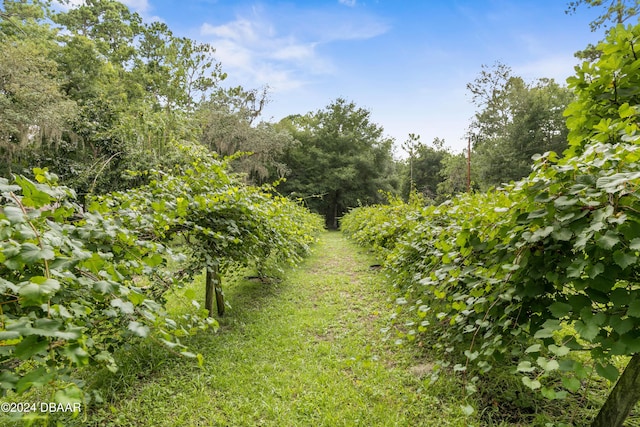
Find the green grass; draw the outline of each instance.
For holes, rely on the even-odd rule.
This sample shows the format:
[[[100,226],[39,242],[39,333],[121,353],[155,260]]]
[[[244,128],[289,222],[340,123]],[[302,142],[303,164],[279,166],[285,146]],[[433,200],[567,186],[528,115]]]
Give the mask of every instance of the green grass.
[[[434,389],[429,380],[429,361],[416,359],[413,349],[395,346],[381,331],[394,309],[390,300],[389,287],[382,274],[369,268],[374,262],[365,251],[352,245],[339,234],[326,232],[312,255],[297,269],[290,270],[281,282],[268,284],[245,280],[225,284],[226,298],[230,305],[217,333],[202,333],[190,341],[190,347],[205,357],[204,367],[198,367],[196,362],[169,354],[161,347],[149,343],[131,348],[121,362],[122,368],[116,375],[104,374],[99,377],[99,388],[107,401],[92,408],[76,421],[79,425],[114,426],[461,426],[468,423],[461,410],[461,388],[454,382],[443,380]],[[201,293],[202,283],[195,283],[197,293]]]
[[[218,331],[206,331],[188,340],[189,349],[205,356],[201,368],[195,360],[174,355],[164,347],[149,341],[133,343],[119,354],[119,372],[84,370],[80,375],[105,398],[101,404],[91,403],[77,419],[63,413],[53,416],[51,426],[58,420],[65,426],[356,426],[549,426],[551,420],[582,426],[598,407],[588,408],[608,387],[597,387],[595,399],[577,397],[561,401],[546,401],[523,386],[518,378],[505,370],[494,369],[479,385],[479,392],[466,398],[461,377],[445,371],[435,383],[431,383],[429,344],[400,346],[393,344],[403,321],[389,322],[396,311],[395,295],[384,274],[369,267],[378,261],[338,233],[325,232],[311,257],[297,268],[288,270],[282,281],[267,284],[243,279],[247,272],[239,271],[223,285],[229,306]],[[176,296],[169,304],[170,309],[178,313],[191,309],[184,298]],[[201,277],[188,288],[204,301],[204,283]],[[47,401],[41,391],[35,391],[20,401]],[[464,416],[462,408],[468,403],[477,409],[471,416]],[[9,421],[0,414],[0,425],[20,425]]]

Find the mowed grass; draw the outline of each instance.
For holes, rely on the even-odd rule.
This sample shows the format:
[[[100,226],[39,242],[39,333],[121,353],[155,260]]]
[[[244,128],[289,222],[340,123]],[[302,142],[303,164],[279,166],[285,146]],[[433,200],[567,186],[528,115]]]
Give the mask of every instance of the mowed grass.
[[[136,426],[464,426],[474,422],[462,414],[462,388],[446,379],[438,380],[437,387],[430,385],[429,361],[417,359],[411,347],[398,347],[381,332],[395,308],[384,275],[370,268],[375,261],[363,250],[350,243],[338,232],[325,232],[311,257],[299,267],[288,271],[281,282],[269,284],[245,280],[224,284],[230,308],[220,322],[220,331],[202,333],[189,342],[191,349],[205,356],[202,368],[193,360],[172,355],[160,346],[150,343],[133,346],[122,360],[119,373],[94,377],[105,399],[103,404],[90,408],[78,419],[62,419],[65,425]],[[202,293],[202,283],[194,283],[194,289]]]

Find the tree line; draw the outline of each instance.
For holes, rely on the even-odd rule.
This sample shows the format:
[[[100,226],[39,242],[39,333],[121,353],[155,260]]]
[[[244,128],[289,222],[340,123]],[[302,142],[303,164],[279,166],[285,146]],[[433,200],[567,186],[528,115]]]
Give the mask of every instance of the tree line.
[[[225,87],[223,65],[216,61],[214,47],[174,34],[164,22],[144,22],[140,16],[115,0],[89,0],[73,7],[68,1],[54,8],[49,1],[4,0],[0,15],[0,152],[0,176],[9,177],[14,173],[29,174],[32,166],[47,167],[81,195],[98,194],[145,185],[144,170],[171,168],[186,161],[177,146],[184,141],[196,142],[223,157],[241,153],[231,164],[252,185],[283,179],[278,188],[282,194],[299,199],[324,216],[327,228],[337,228],[339,219],[350,207],[381,201],[380,190],[408,197],[412,190],[437,203],[471,188],[482,190],[529,175],[534,154],[552,150],[560,152],[566,148],[566,128],[562,113],[573,97],[571,90],[548,78],[527,82],[502,63],[483,67],[476,79],[467,86],[477,110],[468,128],[472,160],[471,177],[467,169],[468,152],[455,153],[439,138],[426,144],[413,134],[403,144],[407,156],[394,157],[394,140],[386,135],[382,126],[371,121],[370,111],[340,97],[317,111],[289,116],[276,123],[265,122],[260,115],[269,98],[266,88]]]

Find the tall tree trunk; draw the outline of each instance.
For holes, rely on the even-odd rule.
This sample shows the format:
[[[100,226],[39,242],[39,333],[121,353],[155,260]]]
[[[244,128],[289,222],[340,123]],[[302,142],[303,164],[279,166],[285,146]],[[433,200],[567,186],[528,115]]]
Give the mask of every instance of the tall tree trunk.
[[[624,422],[635,405],[640,399],[640,354],[637,353],[631,358],[603,406],[591,425],[593,427],[622,427]]]

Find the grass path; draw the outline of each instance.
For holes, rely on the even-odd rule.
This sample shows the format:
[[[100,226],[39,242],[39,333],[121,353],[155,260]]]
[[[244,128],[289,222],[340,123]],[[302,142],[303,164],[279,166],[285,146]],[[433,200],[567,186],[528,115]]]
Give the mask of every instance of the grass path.
[[[155,426],[426,426],[466,425],[455,397],[439,388],[440,396],[429,385],[426,362],[422,366],[408,350],[385,340],[380,328],[385,327],[394,305],[389,302],[383,275],[369,268],[374,261],[365,251],[351,244],[339,233],[325,232],[311,257],[296,269],[290,270],[282,282],[275,284],[242,281],[226,288],[227,301],[231,304],[218,332],[201,334],[189,344],[193,350],[202,354],[206,360],[202,369],[191,361],[167,355],[163,349],[153,345],[141,346],[129,354],[123,367],[116,376],[102,379],[103,394],[117,396],[103,408],[83,420],[82,425]]]

